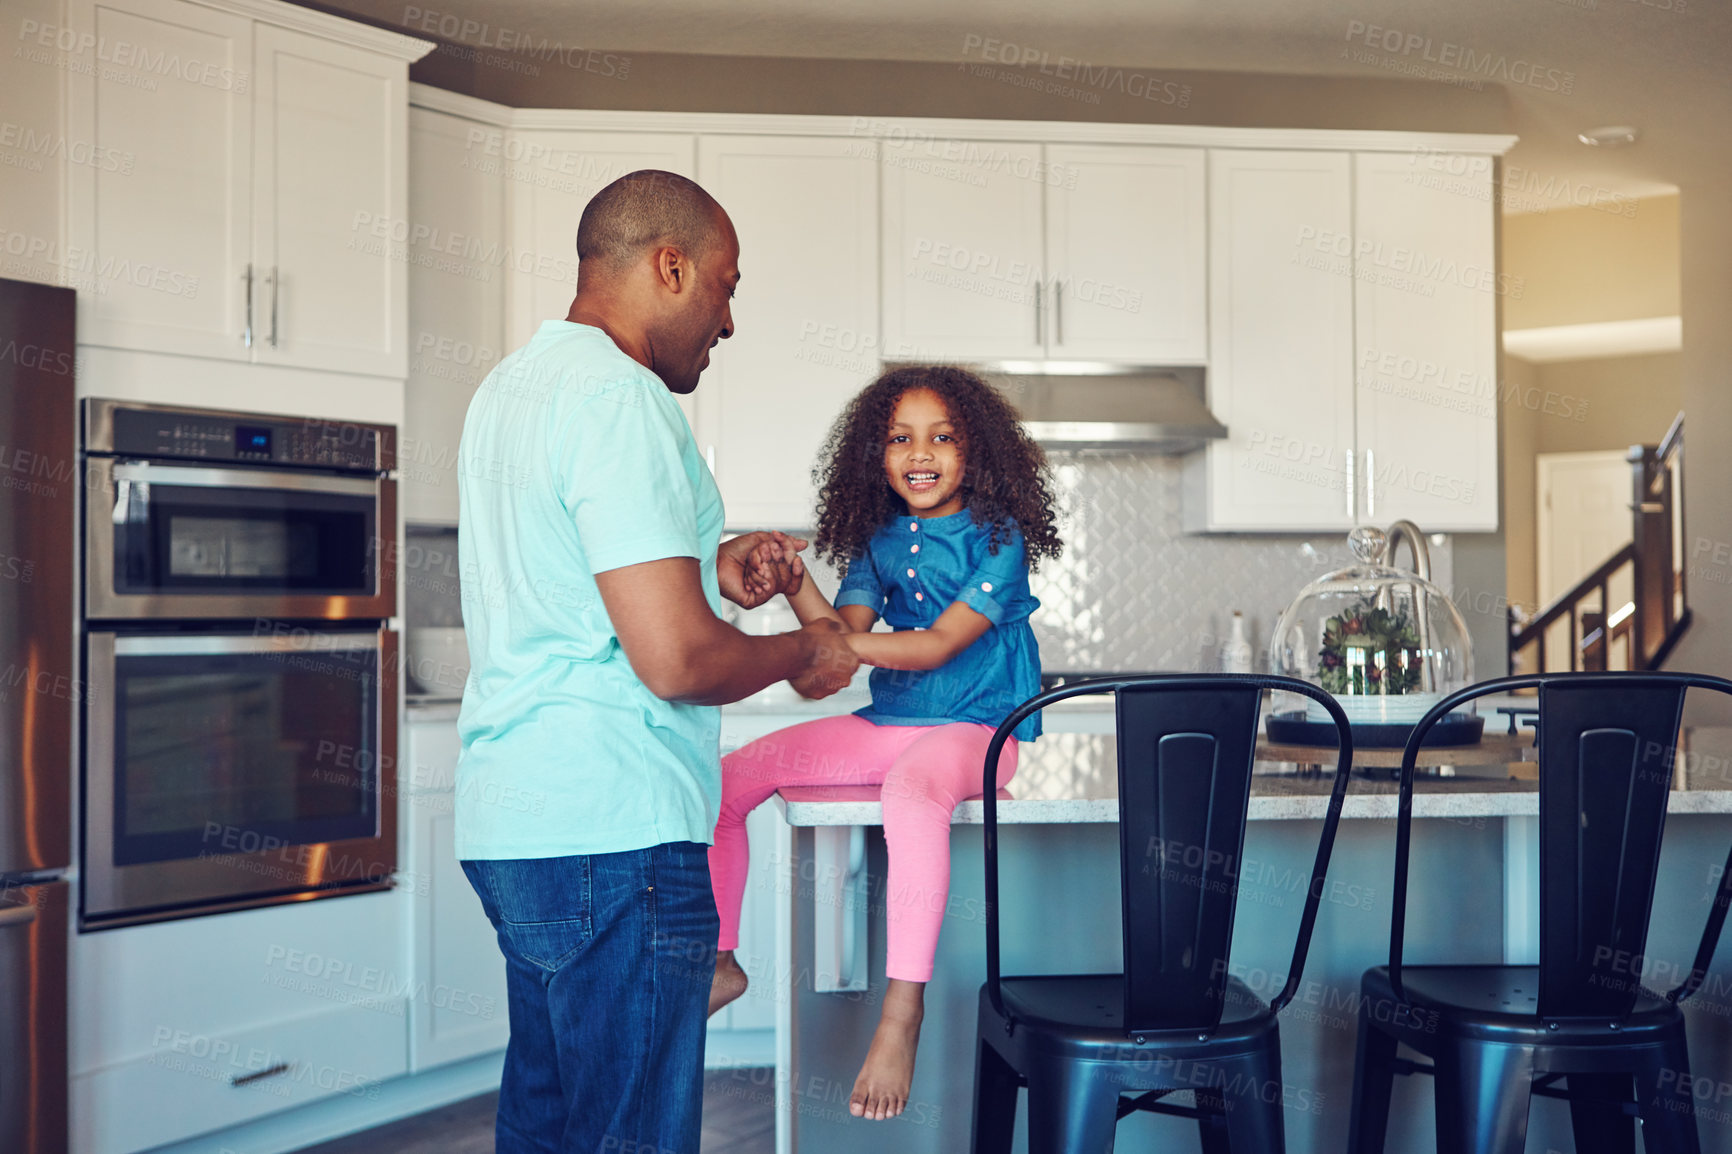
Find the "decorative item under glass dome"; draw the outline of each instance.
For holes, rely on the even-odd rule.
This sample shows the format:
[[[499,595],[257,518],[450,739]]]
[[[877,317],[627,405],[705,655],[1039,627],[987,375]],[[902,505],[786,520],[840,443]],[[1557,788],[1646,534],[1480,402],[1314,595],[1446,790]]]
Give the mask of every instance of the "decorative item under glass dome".
[[[1430,582],[1429,556],[1422,533],[1409,521],[1399,521],[1387,532],[1366,526],[1354,529],[1347,539],[1357,563],[1325,575],[1307,585],[1278,620],[1271,636],[1270,672],[1310,681],[1336,697],[1352,726],[1355,746],[1383,747],[1404,745],[1415,723],[1444,696],[1473,682],[1472,646],[1464,620],[1444,592]],[[1298,695],[1280,695],[1266,725],[1271,742],[1333,746],[1335,730],[1326,710],[1314,701],[1300,702]],[[1483,720],[1469,706],[1438,721],[1427,738],[1426,745],[1476,744],[1483,731]],[[1407,541],[1416,565],[1412,571],[1393,567],[1395,546]]]

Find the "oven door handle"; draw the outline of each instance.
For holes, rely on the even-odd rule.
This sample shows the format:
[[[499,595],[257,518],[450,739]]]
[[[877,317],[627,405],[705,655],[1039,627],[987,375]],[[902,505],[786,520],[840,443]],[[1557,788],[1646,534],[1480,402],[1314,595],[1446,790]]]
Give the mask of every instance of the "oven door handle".
[[[284,627],[279,631],[272,625],[271,631],[254,635],[114,635],[113,646],[116,657],[225,655],[234,654],[284,653],[311,655],[377,651],[382,649],[381,632],[330,633],[298,627]]]
[[[143,462],[116,463],[112,472],[116,481],[189,487],[291,490],[363,496],[377,496],[380,484],[376,478],[336,477],[301,472],[156,465]]]

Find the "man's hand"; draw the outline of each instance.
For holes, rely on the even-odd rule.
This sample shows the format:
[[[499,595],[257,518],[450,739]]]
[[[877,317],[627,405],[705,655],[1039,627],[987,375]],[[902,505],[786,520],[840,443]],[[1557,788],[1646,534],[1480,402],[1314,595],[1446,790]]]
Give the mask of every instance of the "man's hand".
[[[820,620],[805,626],[800,632],[816,634],[817,640],[812,659],[806,671],[797,677],[790,679],[790,683],[801,696],[810,699],[819,699],[830,696],[849,684],[860,664],[858,657],[847,643],[840,627],[834,621]]]
[[[804,578],[804,567],[797,554],[808,545],[806,541],[777,532],[758,531],[733,538],[717,547],[717,579],[722,595],[744,608],[751,609],[763,604],[779,593],[793,594],[799,591]]]

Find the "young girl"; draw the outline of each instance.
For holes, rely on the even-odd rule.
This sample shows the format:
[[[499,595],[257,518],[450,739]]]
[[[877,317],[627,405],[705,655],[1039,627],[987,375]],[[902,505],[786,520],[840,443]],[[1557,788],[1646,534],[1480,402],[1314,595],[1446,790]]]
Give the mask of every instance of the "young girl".
[[[870,707],[777,731],[723,759],[723,798],[710,863],[721,927],[711,1012],[744,993],[747,978],[734,958],[748,857],[745,817],[774,792],[789,785],[880,784],[889,865],[886,898],[888,988],[877,1029],[849,1102],[853,1115],[880,1120],[900,1114],[908,1098],[924,1002],[948,898],[950,822],[957,803],[980,794],[986,750],[997,724],[1039,689],[1039,656],[1028,618],[1039,602],[1029,593],[1028,572],[1042,558],[1060,555],[1044,454],[1024,433],[1011,406],[979,376],[954,367],[908,367],[886,373],[850,403],[824,445],[815,550],[845,568],[834,608],[808,579],[788,598],[803,626],[821,617],[836,622],[861,661],[872,666]],[[1017,765],[1017,740],[1006,742],[996,771],[999,786],[1009,781]],[[1017,726],[1014,738],[1027,741],[1039,735],[1038,715]],[[880,615],[895,632],[870,632]]]

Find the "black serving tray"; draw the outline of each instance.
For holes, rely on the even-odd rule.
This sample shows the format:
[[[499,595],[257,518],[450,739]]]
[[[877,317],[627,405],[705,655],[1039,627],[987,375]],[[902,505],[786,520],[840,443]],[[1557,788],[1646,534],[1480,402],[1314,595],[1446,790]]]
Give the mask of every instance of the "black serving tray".
[[[1283,744],[1336,747],[1336,726],[1330,721],[1318,722],[1307,720],[1305,710],[1272,713],[1265,722],[1268,741]],[[1475,713],[1451,712],[1433,725],[1424,744],[1425,748],[1475,745],[1482,739],[1485,718]],[[1404,748],[1414,728],[1413,723],[1349,723],[1355,748]]]

